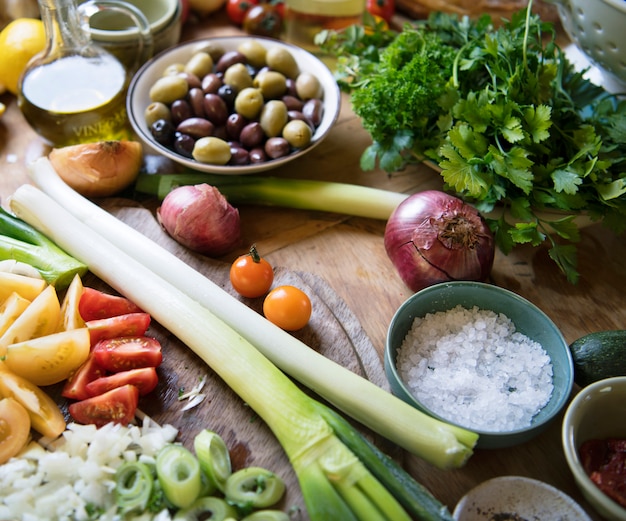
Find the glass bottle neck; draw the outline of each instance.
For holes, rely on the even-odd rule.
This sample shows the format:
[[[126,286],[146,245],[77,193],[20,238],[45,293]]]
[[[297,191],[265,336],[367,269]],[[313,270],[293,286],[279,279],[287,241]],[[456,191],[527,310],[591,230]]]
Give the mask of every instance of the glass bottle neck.
[[[38,0],[39,7],[47,39],[47,53],[53,52],[58,54],[75,53],[81,53],[90,46],[90,37],[88,31],[88,25],[83,28],[81,19],[75,0]]]

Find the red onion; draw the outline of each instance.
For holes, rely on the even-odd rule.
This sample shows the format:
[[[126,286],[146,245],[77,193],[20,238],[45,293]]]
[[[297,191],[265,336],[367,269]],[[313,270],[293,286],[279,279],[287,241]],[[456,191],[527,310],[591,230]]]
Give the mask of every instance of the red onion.
[[[495,249],[493,237],[485,221],[475,208],[455,197],[436,190],[428,190],[410,196],[397,207],[390,217],[385,230],[384,241],[386,251],[404,283],[414,292],[440,282],[460,280],[485,281],[489,275],[493,264]]]
[[[239,245],[241,236],[239,211],[231,206],[217,188],[207,184],[181,186],[172,190],[164,199],[161,206],[157,211],[157,218],[159,222],[172,238],[181,244],[204,255],[216,257],[227,253]]]

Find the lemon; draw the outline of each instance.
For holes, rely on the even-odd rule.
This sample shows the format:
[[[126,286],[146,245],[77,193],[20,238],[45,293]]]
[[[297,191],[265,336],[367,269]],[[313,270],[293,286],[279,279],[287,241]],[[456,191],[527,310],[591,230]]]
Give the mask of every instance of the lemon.
[[[0,33],[0,55],[2,59],[0,63],[0,81],[12,94],[17,94],[18,81],[28,62],[33,56],[44,49],[46,42],[43,21],[32,18],[19,18],[8,24]]]

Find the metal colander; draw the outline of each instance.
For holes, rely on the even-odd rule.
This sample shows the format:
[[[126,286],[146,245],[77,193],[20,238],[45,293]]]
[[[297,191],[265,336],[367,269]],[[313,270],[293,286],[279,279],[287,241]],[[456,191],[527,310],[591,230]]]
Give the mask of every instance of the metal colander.
[[[568,35],[572,40],[593,64],[622,84],[626,85],[626,0],[550,0],[556,4],[561,22]]]

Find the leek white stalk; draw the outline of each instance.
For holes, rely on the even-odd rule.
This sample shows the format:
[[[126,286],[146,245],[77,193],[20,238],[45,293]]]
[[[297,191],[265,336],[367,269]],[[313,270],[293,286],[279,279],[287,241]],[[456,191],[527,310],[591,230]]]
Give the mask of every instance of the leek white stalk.
[[[263,176],[228,176],[202,173],[158,174],[141,173],[135,183],[135,189],[140,192],[154,195],[162,200],[171,191],[178,186],[193,185],[206,183],[216,187],[227,199],[232,204],[241,203],[294,208],[338,213],[369,218],[387,220],[393,211],[408,196],[402,193],[345,183],[311,180],[287,179]]]
[[[10,199],[11,209],[22,219],[53,239],[63,248],[85,262],[93,273],[121,293],[131,299],[196,353],[267,423],[285,451],[298,477],[311,520],[410,521],[410,517],[400,505],[370,473],[360,460],[334,435],[333,430],[318,411],[318,405],[291,380],[237,332],[201,305],[83,224],[52,199],[32,185],[22,185]],[[385,502],[363,514],[363,505],[368,505],[374,501],[370,494],[383,497]]]
[[[359,376],[311,349],[305,344],[274,325],[172,254],[77,193],[64,183],[46,158],[40,158],[31,165],[30,172],[32,180],[53,199],[62,203],[74,216],[187,295],[201,304],[243,336],[284,372],[314,391],[345,413],[408,451],[441,468],[461,467],[471,455],[477,439],[476,433],[437,420],[417,410],[366,379]],[[57,239],[63,241],[63,235]]]

